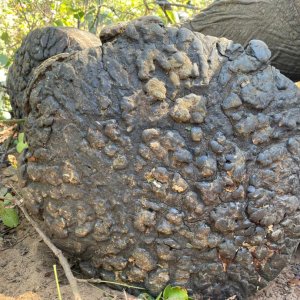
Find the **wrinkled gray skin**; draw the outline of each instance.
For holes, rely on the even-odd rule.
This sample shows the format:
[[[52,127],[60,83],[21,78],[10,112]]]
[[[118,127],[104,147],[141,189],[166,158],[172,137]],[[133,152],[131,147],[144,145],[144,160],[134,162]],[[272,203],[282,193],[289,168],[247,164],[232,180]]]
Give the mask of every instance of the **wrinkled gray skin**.
[[[14,103],[27,119],[24,129],[30,148],[20,159],[19,178],[26,207],[36,216],[55,244],[82,260],[80,266],[85,274],[109,280],[119,280],[147,288],[155,296],[168,284],[182,285],[188,288],[196,299],[223,299],[235,295],[242,300],[267,285],[286,265],[298,245],[300,236],[299,185],[300,137],[299,133],[300,95],[294,84],[269,64],[270,52],[263,42],[253,39],[245,49],[229,40],[205,36],[187,29],[166,28],[158,18],[148,17],[129,23],[117,37],[99,47],[56,56],[47,60],[34,70],[34,75],[26,89],[22,105]],[[16,59],[13,68],[18,68],[20,61]]]
[[[33,70],[48,58],[61,53],[81,50],[86,48],[100,46],[101,44],[100,40],[95,35],[74,28],[52,27],[48,27],[41,29],[37,29],[31,32],[24,40],[21,46],[16,53],[13,64],[9,71],[8,78],[8,88],[16,117],[22,117],[21,111],[25,109],[21,107],[23,101],[24,93],[29,81],[33,74]]]
[[[294,81],[300,81],[300,0],[221,0],[215,2],[202,12],[184,25],[192,30],[200,32],[206,35],[210,35],[220,37],[225,37],[234,41],[240,43],[244,46],[248,44],[250,40],[255,39],[263,40],[268,46],[272,53],[271,63],[284,74]]]

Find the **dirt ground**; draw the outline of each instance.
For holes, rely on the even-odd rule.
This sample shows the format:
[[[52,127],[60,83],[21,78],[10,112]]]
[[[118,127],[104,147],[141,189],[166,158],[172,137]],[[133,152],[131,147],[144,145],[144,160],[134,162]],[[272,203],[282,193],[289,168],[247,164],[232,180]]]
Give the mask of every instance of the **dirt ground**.
[[[58,299],[57,294],[53,270],[53,265],[56,264],[58,269],[58,273],[63,300],[73,299],[70,287],[66,279],[57,259],[44,243],[29,223],[21,216],[21,223],[16,229],[9,229],[0,222],[0,300],[9,300],[13,299],[18,300],[51,300]],[[298,251],[288,267],[265,289],[259,292],[249,300],[293,300],[300,299],[300,252],[298,248]],[[137,299],[124,291],[122,292],[113,290],[103,285],[94,286],[88,283],[80,283],[79,286],[81,295],[84,300],[131,300]],[[17,184],[17,180],[15,170],[4,163],[0,167],[0,188],[13,184]],[[0,144],[0,160],[4,152]],[[73,268],[74,275],[79,277],[81,275]],[[26,292],[32,292],[25,295],[22,295]],[[20,296],[24,296],[17,298],[9,298]]]
[[[57,299],[57,293],[53,270],[53,265],[56,264],[58,269],[58,274],[63,300],[69,300],[73,299],[71,290],[64,275],[63,270],[60,266],[58,260],[26,221],[22,219],[22,223],[17,229],[8,231],[0,240],[0,267],[1,271],[0,289],[0,293],[10,296],[17,296],[29,291],[38,294],[42,300]],[[98,287],[83,282],[79,286],[83,300],[100,300],[126,299],[124,294],[110,289],[104,286]],[[130,297],[127,293],[127,298],[130,299]]]

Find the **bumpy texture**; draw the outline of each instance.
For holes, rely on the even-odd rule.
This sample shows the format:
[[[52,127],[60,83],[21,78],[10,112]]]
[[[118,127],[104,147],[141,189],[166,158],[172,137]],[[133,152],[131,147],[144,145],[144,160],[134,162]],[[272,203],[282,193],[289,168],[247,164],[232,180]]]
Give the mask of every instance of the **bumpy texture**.
[[[194,31],[198,31],[206,35],[210,35],[220,37],[225,37],[246,46],[250,40],[255,39],[263,40],[268,46],[272,53],[272,64],[288,77],[296,81],[300,81],[300,0],[221,0],[215,2],[210,6],[184,25]]]
[[[157,294],[168,284],[185,286],[200,299],[222,299],[234,295],[242,299],[262,288],[279,273],[289,260],[299,243],[300,227],[299,202],[300,122],[300,98],[296,86],[268,63],[271,53],[262,41],[252,40],[246,49],[228,40],[208,37],[184,28],[165,28],[160,19],[149,17],[131,22],[118,37],[102,46],[72,53],[57,61],[44,61],[27,88],[23,106],[28,119],[24,129],[30,148],[20,161],[19,176],[27,208],[41,220],[52,239],[58,246],[80,258],[82,270],[91,276],[112,280],[118,280],[145,287],[153,294]]]
[[[10,68],[8,76],[8,90],[14,106],[14,110],[17,117],[22,117],[22,111],[24,111],[24,107],[22,107],[24,92],[30,79],[33,74],[33,70],[41,64],[45,60],[58,54],[68,52],[76,51],[91,47],[101,46],[100,40],[93,34],[73,28],[51,27],[41,29],[37,29],[31,32],[24,40],[21,46],[16,53],[13,66]]]

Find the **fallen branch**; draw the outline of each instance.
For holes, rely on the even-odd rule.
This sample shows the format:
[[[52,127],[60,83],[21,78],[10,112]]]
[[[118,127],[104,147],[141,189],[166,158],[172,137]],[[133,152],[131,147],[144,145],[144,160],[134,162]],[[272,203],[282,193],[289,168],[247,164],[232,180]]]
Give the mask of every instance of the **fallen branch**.
[[[182,4],[174,3],[164,0],[156,0],[156,2],[155,3],[161,6],[170,7],[172,6],[185,8],[194,10],[198,10],[201,8],[193,5],[186,4]]]
[[[9,119],[5,120],[0,120],[0,123],[7,124],[20,124],[25,122],[27,120],[25,119]]]
[[[56,247],[39,227],[37,223],[30,217],[27,211],[23,205],[23,201],[22,198],[16,189],[12,186],[10,186],[19,197],[20,199],[14,198],[14,202],[21,210],[26,218],[34,228],[43,240],[45,243],[51,250],[59,260],[60,263],[64,270],[66,276],[71,287],[74,297],[75,300],[82,300],[82,299],[79,292],[76,278],[73,275],[69,264],[67,260],[64,256],[61,250]]]
[[[103,283],[116,285],[125,287],[130,288],[142,290],[144,290],[144,288],[135,286],[129,285],[125,283],[116,282],[112,281],[110,281],[99,279],[92,278],[88,279],[82,279],[76,278],[78,282],[85,283],[96,283],[100,284]]]

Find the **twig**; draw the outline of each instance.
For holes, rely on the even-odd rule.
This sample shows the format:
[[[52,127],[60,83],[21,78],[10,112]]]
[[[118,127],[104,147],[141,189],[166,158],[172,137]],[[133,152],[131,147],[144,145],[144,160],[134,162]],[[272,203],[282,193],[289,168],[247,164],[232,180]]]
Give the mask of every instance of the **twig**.
[[[35,26],[35,22],[34,24],[31,24],[27,17],[26,13],[24,12],[26,11],[25,8],[24,8],[21,0],[17,0],[17,1],[21,8],[20,12],[22,15],[28,26],[30,32]]]
[[[201,8],[193,5],[175,4],[177,3],[169,3],[171,7],[172,6],[181,7],[189,9],[197,10]]]
[[[124,295],[125,299],[126,300],[128,300],[127,294],[125,290],[123,290]]]
[[[189,9],[198,10],[201,8],[193,5],[191,5],[179,4],[170,2],[165,0],[156,0],[156,4],[164,6],[173,6],[185,8]]]
[[[89,283],[102,283],[111,284],[115,285],[122,286],[129,288],[137,289],[141,290],[145,290],[145,288],[129,285],[125,283],[109,281],[105,280],[92,278],[90,279],[82,279],[76,278],[78,282]]]
[[[143,1],[145,8],[145,15],[149,15],[148,14],[151,10],[147,2],[147,0],[143,0]]]
[[[99,5],[97,9],[97,11],[95,17],[91,26],[90,25],[90,29],[92,29],[92,31],[95,27],[95,34],[97,31],[97,29],[99,21],[99,17],[102,5]]]
[[[171,25],[173,22],[167,13],[164,7],[162,6],[159,7],[163,10],[163,11],[165,15],[168,20],[168,21]]]
[[[26,218],[34,228],[43,240],[45,243],[52,251],[59,260],[60,263],[63,268],[72,290],[74,297],[75,300],[82,300],[82,299],[79,292],[77,283],[76,279],[73,275],[69,264],[67,260],[64,256],[61,250],[56,247],[39,227],[37,223],[30,217],[27,211],[23,205],[23,201],[21,196],[16,189],[12,186],[10,186],[19,197],[21,199],[14,199],[15,204],[20,208]]]
[[[0,120],[0,123],[7,124],[20,124],[25,122],[27,120],[25,119],[9,119],[5,120]]]

